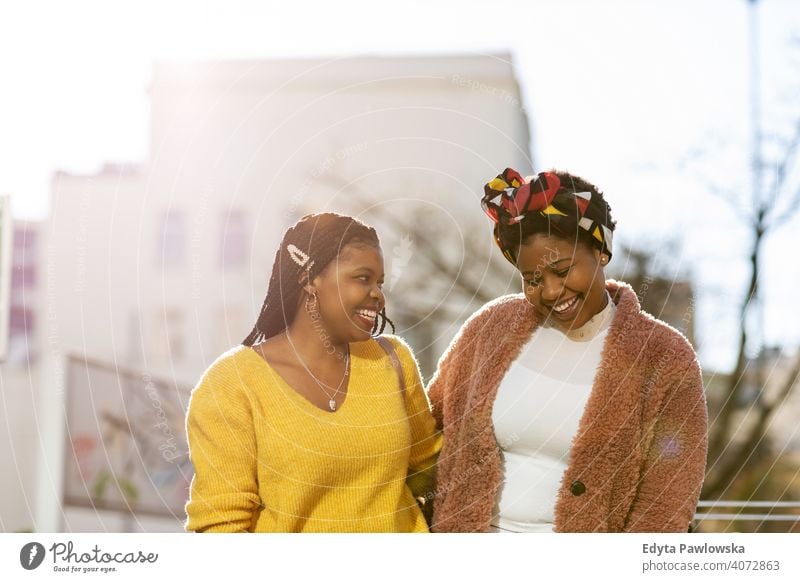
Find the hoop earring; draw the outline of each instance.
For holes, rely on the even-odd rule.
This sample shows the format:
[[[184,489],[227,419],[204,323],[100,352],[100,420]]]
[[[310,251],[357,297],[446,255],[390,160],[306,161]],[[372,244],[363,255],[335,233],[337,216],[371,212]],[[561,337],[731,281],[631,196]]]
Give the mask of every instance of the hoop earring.
[[[307,297],[305,304],[305,308],[308,313],[311,314],[317,310],[318,306],[318,301],[316,293],[310,293]],[[313,296],[313,304],[314,305],[310,304],[310,300]]]

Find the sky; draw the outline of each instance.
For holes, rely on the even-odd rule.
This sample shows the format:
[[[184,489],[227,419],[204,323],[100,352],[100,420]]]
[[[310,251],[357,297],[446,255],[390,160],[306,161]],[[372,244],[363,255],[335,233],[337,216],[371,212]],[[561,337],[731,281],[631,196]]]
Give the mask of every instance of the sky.
[[[587,177],[606,192],[618,219],[617,240],[656,251],[659,266],[693,278],[698,290],[699,349],[703,365],[715,370],[732,366],[737,306],[746,285],[748,232],[731,203],[708,194],[708,183],[747,194],[749,187],[748,1],[744,0],[600,1],[504,1],[309,2],[95,1],[45,2],[35,1],[0,3],[0,194],[10,194],[15,217],[39,220],[47,215],[51,174],[56,170],[95,172],[104,162],[141,162],[148,156],[148,86],[153,62],[160,59],[193,59],[335,57],[363,55],[419,55],[511,53],[531,123],[535,168],[561,167]],[[782,131],[800,112],[800,37],[800,3],[790,0],[760,0],[758,6],[764,127]],[[800,215],[766,241],[763,278],[766,306],[763,331],[769,344],[800,345],[800,327],[791,312],[800,279],[800,263],[794,256],[800,224]]]

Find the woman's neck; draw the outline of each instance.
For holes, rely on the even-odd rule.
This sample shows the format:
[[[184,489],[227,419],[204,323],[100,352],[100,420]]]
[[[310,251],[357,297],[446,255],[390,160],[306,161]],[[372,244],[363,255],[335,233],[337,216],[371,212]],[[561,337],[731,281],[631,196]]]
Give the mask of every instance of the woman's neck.
[[[327,331],[318,319],[313,322],[299,316],[286,330],[286,338],[292,350],[306,362],[321,362],[331,359],[342,359],[348,350],[348,343],[334,339]]]
[[[603,329],[607,328],[614,311],[614,306],[609,294],[606,290],[606,300],[602,309],[595,314],[585,323],[579,328],[566,330],[561,330],[567,337],[575,341],[589,341],[599,334]]]

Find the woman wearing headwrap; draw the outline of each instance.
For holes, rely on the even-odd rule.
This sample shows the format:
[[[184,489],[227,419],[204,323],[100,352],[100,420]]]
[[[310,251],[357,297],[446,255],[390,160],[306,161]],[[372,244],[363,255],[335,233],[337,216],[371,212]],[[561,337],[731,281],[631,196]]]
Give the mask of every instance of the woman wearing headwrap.
[[[187,510],[186,530],[201,532],[428,532],[428,525],[416,500],[428,492],[441,440],[429,410],[415,358],[406,343],[396,336],[382,336],[386,323],[383,258],[376,231],[351,217],[327,213],[305,216],[286,231],[278,249],[264,302],[254,327],[243,343],[222,355],[209,367],[192,393],[186,420],[191,459],[195,470]]]
[[[428,390],[435,417],[445,439],[437,470],[433,531],[592,532],[686,532],[693,517],[704,476],[707,442],[707,413],[699,364],[690,343],[676,330],[642,311],[634,291],[627,284],[605,279],[604,268],[612,256],[613,218],[601,191],[585,180],[564,172],[544,172],[527,180],[510,168],[484,186],[483,209],[494,224],[494,238],[502,253],[520,272],[524,293],[502,297],[484,306],[465,323],[442,358]]]

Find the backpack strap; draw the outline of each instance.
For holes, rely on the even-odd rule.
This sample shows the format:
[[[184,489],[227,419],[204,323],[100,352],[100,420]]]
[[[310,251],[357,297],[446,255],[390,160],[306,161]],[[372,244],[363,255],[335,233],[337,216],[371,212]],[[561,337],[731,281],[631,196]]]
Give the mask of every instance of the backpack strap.
[[[399,379],[400,390],[402,393],[405,400],[406,386],[401,362],[393,344],[386,338],[382,336],[374,338],[377,342],[388,355],[397,374]]]
[[[398,376],[400,388],[404,401],[408,406],[406,395],[406,385],[401,362],[394,346],[387,338],[380,336],[375,338],[377,342],[388,355]],[[429,502],[426,494],[415,498],[429,528],[431,527],[433,516],[433,504]],[[421,474],[406,476],[407,485],[412,480],[422,475],[423,479],[428,477]],[[409,485],[409,489],[413,492],[416,488]]]

